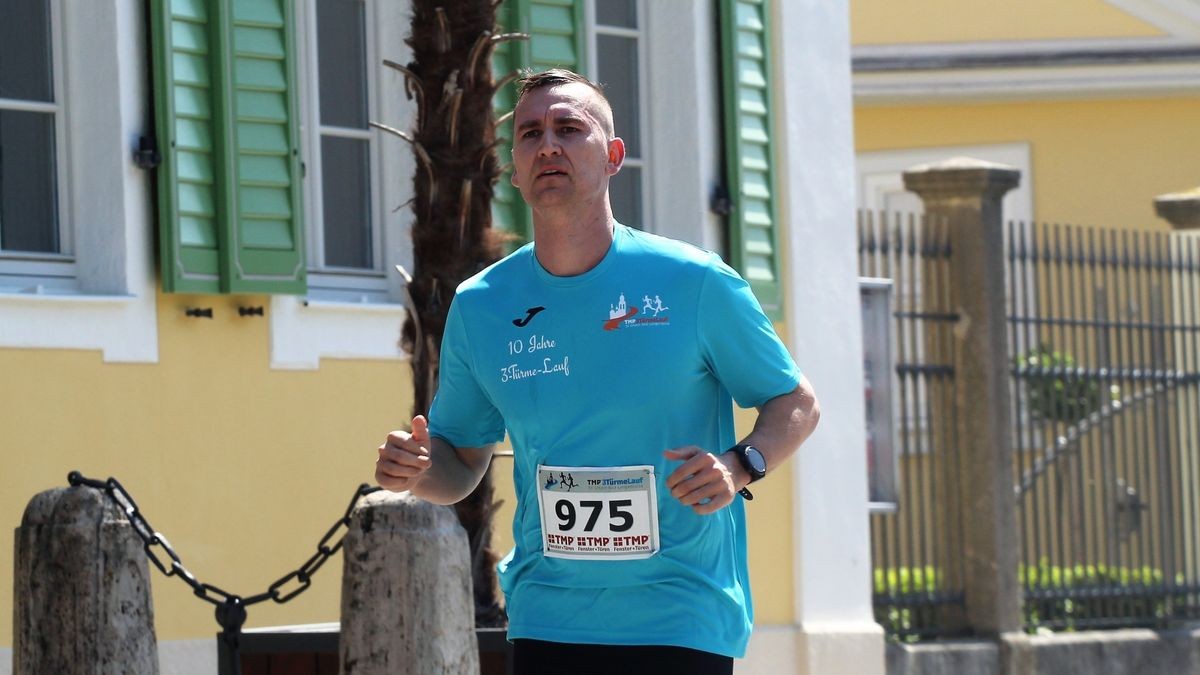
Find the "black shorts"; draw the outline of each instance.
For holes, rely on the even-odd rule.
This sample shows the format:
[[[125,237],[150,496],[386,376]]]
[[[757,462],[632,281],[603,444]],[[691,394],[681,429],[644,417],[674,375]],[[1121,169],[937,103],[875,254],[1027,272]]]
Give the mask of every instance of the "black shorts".
[[[669,646],[628,646],[561,643],[516,638],[513,642],[514,664],[513,675],[733,675],[733,658],[688,648]]]

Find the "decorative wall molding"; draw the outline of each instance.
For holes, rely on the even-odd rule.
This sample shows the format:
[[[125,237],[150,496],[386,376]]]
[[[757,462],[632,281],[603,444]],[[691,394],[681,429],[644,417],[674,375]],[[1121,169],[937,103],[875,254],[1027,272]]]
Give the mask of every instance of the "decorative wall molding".
[[[1097,46],[1061,45],[1040,49],[1026,48],[1018,50],[1005,49],[939,50],[913,50],[909,52],[858,54],[853,59],[853,71],[859,73],[952,69],[1124,65],[1162,65],[1174,63],[1200,63],[1200,44],[1181,43],[1161,44],[1140,46]]]
[[[886,105],[953,102],[1031,100],[1074,98],[1126,98],[1130,97],[1200,95],[1200,59],[1193,61],[1136,65],[1107,65],[901,71],[854,73],[854,97],[857,105]]]
[[[1179,95],[1192,95],[1200,92],[1200,3],[1195,0],[1105,0],[1111,4],[1164,30],[1162,37],[989,41],[976,42],[864,45],[853,48],[854,97],[857,105],[888,105],[931,102],[956,102]]]

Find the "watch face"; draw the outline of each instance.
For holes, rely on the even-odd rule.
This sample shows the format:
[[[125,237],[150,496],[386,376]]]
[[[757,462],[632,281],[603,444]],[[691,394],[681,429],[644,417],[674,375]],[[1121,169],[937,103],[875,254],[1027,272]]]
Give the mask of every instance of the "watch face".
[[[745,456],[749,462],[753,471],[761,476],[766,473],[766,466],[765,459],[758,449],[752,446],[747,446],[745,452]]]

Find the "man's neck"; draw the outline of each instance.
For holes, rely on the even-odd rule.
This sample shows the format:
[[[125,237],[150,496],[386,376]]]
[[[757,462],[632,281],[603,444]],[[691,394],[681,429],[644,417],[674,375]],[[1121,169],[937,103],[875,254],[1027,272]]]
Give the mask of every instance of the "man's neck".
[[[565,211],[534,211],[534,252],[543,268],[555,276],[577,276],[590,270],[601,262],[610,248],[614,237],[614,222],[608,204],[603,210],[592,214],[569,213]]]

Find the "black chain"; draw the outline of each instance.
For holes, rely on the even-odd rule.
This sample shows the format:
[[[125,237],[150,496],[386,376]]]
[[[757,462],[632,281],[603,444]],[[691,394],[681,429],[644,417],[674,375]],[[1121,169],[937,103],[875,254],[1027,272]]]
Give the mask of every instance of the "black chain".
[[[344,514],[326,533],[317,544],[317,551],[297,569],[281,577],[269,586],[265,592],[246,597],[231,593],[214,585],[201,582],[186,568],[166,537],[152,528],[142,514],[132,497],[114,477],[103,481],[87,478],[76,470],[67,475],[70,486],[84,486],[104,491],[126,515],[134,531],[142,541],[148,560],[167,577],[176,576],[189,586],[197,597],[216,606],[216,617],[223,630],[223,636],[236,653],[240,631],[246,619],[246,608],[269,599],[280,604],[288,602],[309,588],[313,575],[335,554],[342,548],[345,532],[337,536],[340,530],[349,528],[352,512],[361,497],[383,489],[362,484],[358,487]],[[169,566],[153,550],[159,546],[170,560]],[[294,583],[296,587],[284,589]]]

